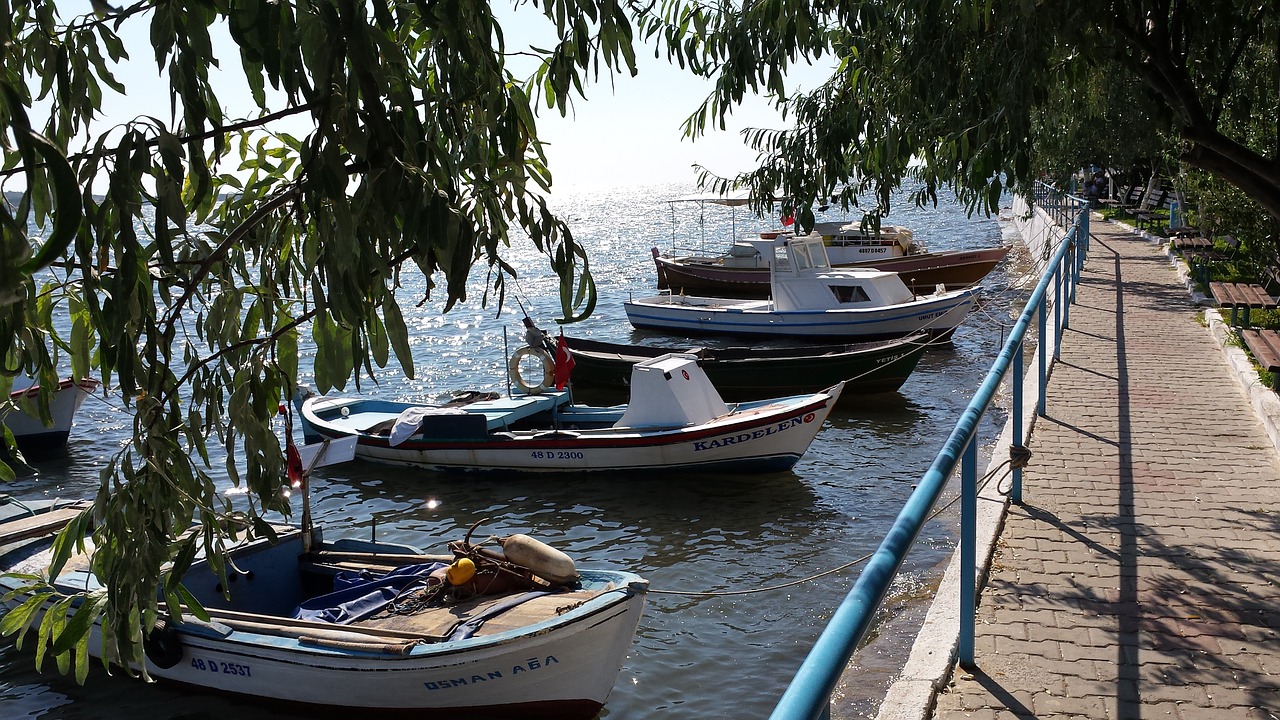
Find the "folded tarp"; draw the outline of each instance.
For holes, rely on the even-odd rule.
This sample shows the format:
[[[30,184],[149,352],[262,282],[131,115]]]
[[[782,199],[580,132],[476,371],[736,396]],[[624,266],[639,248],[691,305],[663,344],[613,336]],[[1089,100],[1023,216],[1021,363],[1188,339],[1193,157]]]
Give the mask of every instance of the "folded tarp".
[[[372,615],[388,605],[407,588],[415,584],[425,585],[432,572],[448,566],[444,562],[403,566],[386,574],[372,578],[365,574],[354,572],[339,572],[334,579],[334,591],[308,600],[299,605],[292,614],[292,618],[339,624],[346,624]]]

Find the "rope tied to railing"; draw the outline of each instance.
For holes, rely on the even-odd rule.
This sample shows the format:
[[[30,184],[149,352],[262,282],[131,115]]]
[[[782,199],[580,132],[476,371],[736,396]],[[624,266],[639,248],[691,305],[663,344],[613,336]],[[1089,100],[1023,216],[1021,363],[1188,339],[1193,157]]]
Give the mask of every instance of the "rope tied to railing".
[[[1017,446],[1011,446],[1009,451],[1010,455],[1010,467],[1014,469],[1021,469],[1026,468],[1029,464],[1032,454],[1028,447],[1019,445]]]

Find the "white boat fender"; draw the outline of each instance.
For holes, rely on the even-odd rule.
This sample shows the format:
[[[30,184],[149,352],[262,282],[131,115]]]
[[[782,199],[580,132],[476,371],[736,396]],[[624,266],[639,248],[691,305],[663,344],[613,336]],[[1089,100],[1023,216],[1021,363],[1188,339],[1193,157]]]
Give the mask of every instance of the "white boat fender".
[[[553,583],[566,583],[574,581],[579,577],[572,559],[564,553],[526,535],[516,534],[498,540],[508,561],[527,569],[536,576]]]
[[[538,394],[547,389],[553,382],[554,361],[546,350],[525,346],[518,349],[513,353],[508,366],[509,376],[512,382],[525,394]],[[523,377],[521,363],[527,357],[532,357],[540,359],[542,366],[542,375],[540,383],[533,383]]]
[[[163,619],[158,619],[143,641],[144,652],[147,658],[152,664],[161,669],[172,668],[182,660],[184,654],[183,645],[176,629]]]

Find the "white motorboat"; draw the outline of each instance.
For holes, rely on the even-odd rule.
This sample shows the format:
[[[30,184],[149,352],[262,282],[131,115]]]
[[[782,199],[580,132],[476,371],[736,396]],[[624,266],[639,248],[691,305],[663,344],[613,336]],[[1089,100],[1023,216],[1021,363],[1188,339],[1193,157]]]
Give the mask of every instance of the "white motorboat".
[[[803,337],[828,337],[869,339],[899,337],[919,332],[946,339],[965,318],[976,302],[978,289],[938,290],[927,294],[912,292],[896,273],[860,269],[832,268],[821,237],[784,235],[749,241],[761,255],[770,258],[771,300],[739,300],[685,295],[668,291],[655,296],[630,300],[624,303],[628,319],[636,328],[651,328],[673,333]]]

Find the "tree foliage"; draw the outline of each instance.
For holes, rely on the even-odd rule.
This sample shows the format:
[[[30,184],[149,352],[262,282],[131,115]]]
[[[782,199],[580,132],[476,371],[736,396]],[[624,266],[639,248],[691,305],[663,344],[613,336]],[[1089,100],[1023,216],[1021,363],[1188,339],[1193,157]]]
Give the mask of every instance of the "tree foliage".
[[[467,300],[467,279],[478,264],[489,274],[483,301],[501,306],[512,269],[503,258],[512,241],[533,242],[559,279],[564,322],[589,315],[597,298],[584,249],[546,203],[551,177],[537,133],[535,109],[541,104],[562,112],[602,74],[634,74],[633,17],[641,10],[611,0],[533,3],[523,18],[542,19],[553,42],[549,50],[507,50],[501,26],[488,2],[453,0],[142,1],[99,13],[63,16],[68,4],[21,0],[0,5],[0,108],[6,201],[0,208],[0,352],[6,373],[33,372],[48,394],[61,363],[78,376],[99,375],[133,414],[133,441],[107,464],[93,505],[64,538],[93,526],[93,570],[106,589],[73,621],[42,626],[38,645],[65,660],[83,653],[84,617],[103,618],[109,660],[140,663],[142,639],[163,612],[177,613],[185,595],[178,580],[201,549],[218,565],[225,545],[242,533],[270,533],[262,513],[289,510],[282,497],[283,451],[270,422],[297,382],[299,339],[308,331],[318,347],[313,373],[321,391],[342,386],[395,360],[412,376],[413,362],[401,306],[398,278],[408,262],[420,269],[448,308]],[[238,65],[258,110],[249,117],[228,117],[211,71]],[[160,87],[123,87],[116,64],[134,55],[160,69]],[[138,116],[116,125],[101,118],[102,97],[111,90],[137,99]],[[210,458],[225,456],[230,480],[249,491],[235,508],[216,488]],[[512,51],[532,55],[537,71],[525,82],[508,69]],[[218,32],[230,35],[236,55],[216,55]],[[139,25],[149,44],[127,48],[128,28]]]
[[[1060,175],[1100,159],[1119,167],[1156,160],[1171,143],[1177,160],[1232,184],[1270,215],[1280,217],[1280,152],[1277,148],[1280,5],[1262,0],[1064,0],[1052,3],[912,0],[821,2],[802,5],[767,1],[750,4],[751,14],[774,16],[771,54],[816,56],[819,44],[833,50],[839,69],[821,88],[779,100],[795,127],[755,130],[747,139],[762,155],[759,169],[731,178],[703,177],[717,188],[749,183],[762,204],[772,197],[803,205],[828,195],[880,215],[888,211],[890,192],[908,180],[919,185],[916,202],[935,202],[939,188],[951,187],[971,210],[995,211],[1003,190],[1024,191],[1045,172]],[[694,135],[736,95],[738,85],[725,81],[686,129]],[[734,55],[717,68],[723,79],[747,75]],[[820,37],[782,31],[781,25],[826,28]],[[1252,117],[1261,134],[1244,134],[1239,121]],[[719,32],[739,33],[726,25]]]

